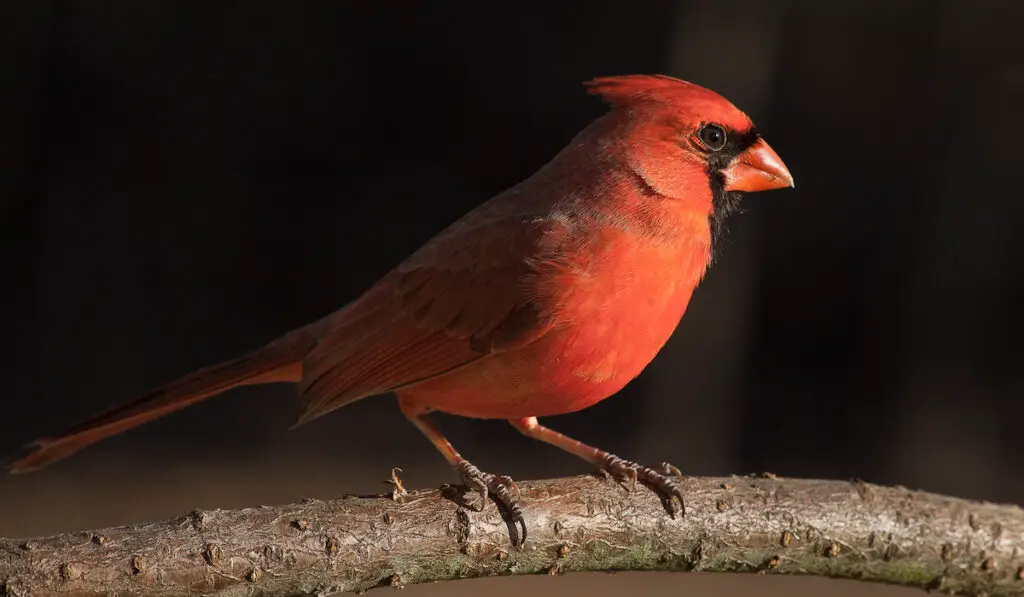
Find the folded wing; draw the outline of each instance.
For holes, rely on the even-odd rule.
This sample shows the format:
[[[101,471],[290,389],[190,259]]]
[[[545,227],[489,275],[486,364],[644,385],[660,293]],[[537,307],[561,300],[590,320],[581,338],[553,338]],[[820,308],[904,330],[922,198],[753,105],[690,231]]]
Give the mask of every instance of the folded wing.
[[[555,222],[523,220],[521,215],[491,219],[480,225],[448,228],[379,282],[360,299],[328,321],[321,339],[305,359],[299,392],[307,404],[297,426],[363,397],[393,391],[452,371],[489,356],[534,342],[548,331],[552,323],[542,315],[531,282],[537,259],[542,257]]]

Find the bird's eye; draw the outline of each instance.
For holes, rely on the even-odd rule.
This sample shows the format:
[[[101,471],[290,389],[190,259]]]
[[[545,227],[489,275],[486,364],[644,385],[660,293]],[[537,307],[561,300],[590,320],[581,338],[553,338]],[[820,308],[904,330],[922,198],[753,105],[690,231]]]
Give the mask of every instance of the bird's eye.
[[[716,124],[706,124],[698,130],[698,135],[701,142],[711,151],[717,151],[722,149],[726,143],[726,132],[722,127]]]

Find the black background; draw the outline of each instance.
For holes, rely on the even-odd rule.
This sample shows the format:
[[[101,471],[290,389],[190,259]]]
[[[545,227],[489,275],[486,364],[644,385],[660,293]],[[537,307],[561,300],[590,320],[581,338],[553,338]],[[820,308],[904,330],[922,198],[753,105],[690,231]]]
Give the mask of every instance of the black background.
[[[796,189],[749,196],[720,256],[672,340],[645,373],[618,395],[582,413],[546,420],[552,427],[630,458],[673,462],[693,475],[769,470],[783,475],[858,478],[1000,501],[1024,502],[1021,337],[1024,330],[1020,181],[1024,60],[1018,33],[1024,10],[1018,2],[595,2],[525,3],[119,2],[33,2],[4,7],[3,72],[9,83],[0,99],[5,367],[0,456],[14,460],[22,444],[206,364],[240,353],[342,306],[451,220],[537,169],[605,107],[580,85],[596,75],[662,72],[716,89],[748,113],[796,178]],[[402,466],[409,485],[432,486],[455,479],[438,454],[401,416],[390,396],[363,401],[290,434],[285,431],[299,411],[292,387],[242,389],[113,439],[34,475],[0,478],[0,535],[39,534],[180,513],[194,507],[232,506],[377,490],[391,466]],[[482,468],[523,478],[581,472],[587,468],[571,457],[524,439],[504,423],[445,418],[439,421],[457,447]]]

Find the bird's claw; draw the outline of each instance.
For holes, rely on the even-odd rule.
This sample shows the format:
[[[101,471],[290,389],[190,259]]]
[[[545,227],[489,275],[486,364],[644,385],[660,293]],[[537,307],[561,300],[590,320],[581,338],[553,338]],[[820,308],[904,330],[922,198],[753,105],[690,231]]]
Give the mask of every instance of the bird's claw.
[[[661,469],[662,474],[675,476],[676,477],[683,477],[682,472],[676,467],[670,463],[666,462],[661,462]]]
[[[678,468],[668,463],[661,463],[662,473],[616,456],[609,454],[602,464],[604,470],[615,478],[628,480],[630,484],[630,490],[634,490],[638,481],[655,489],[659,494],[669,514],[674,517],[677,513],[681,516],[685,516],[685,504],[683,491],[679,483],[667,475],[679,477],[683,476]]]
[[[461,478],[466,485],[481,496],[480,504],[476,511],[482,512],[486,506],[488,497],[492,497],[499,506],[503,517],[509,526],[510,536],[513,546],[520,546],[525,543],[527,531],[522,509],[519,503],[520,493],[519,488],[509,476],[499,475],[484,472],[464,459],[456,467]]]
[[[397,502],[404,502],[404,498],[409,495],[403,486],[402,482],[397,473],[403,472],[401,468],[397,467],[393,467],[391,471],[391,479],[384,481],[387,483],[391,484],[395,487],[392,491],[392,499]]]

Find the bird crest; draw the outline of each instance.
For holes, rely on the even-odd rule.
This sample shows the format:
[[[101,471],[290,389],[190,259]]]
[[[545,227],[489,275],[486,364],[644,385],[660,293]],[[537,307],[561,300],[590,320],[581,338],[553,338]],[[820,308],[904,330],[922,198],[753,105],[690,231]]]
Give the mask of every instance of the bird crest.
[[[597,95],[613,105],[624,105],[650,99],[656,100],[681,99],[686,96],[690,96],[707,94],[718,95],[707,89],[686,81],[665,75],[658,74],[650,75],[638,75],[633,75],[596,77],[584,83],[589,93]]]

